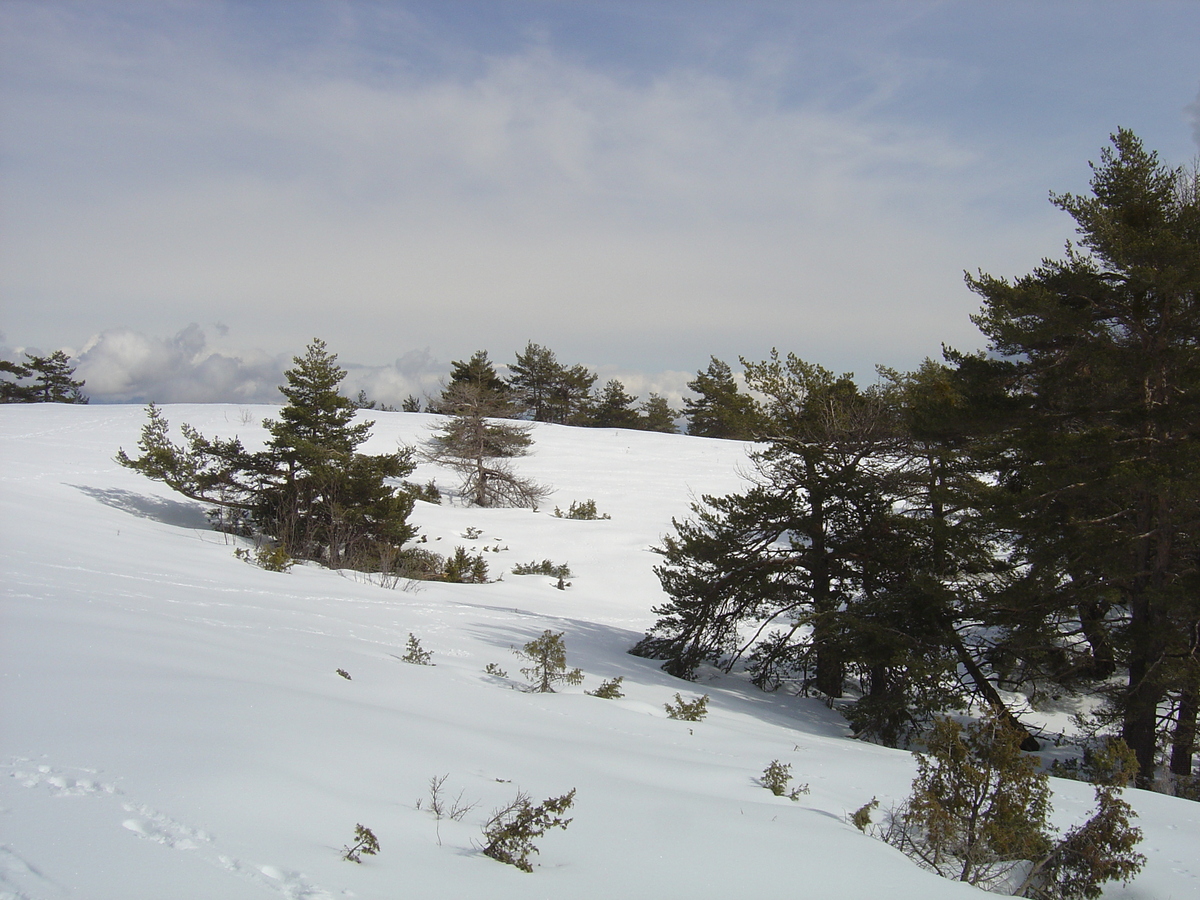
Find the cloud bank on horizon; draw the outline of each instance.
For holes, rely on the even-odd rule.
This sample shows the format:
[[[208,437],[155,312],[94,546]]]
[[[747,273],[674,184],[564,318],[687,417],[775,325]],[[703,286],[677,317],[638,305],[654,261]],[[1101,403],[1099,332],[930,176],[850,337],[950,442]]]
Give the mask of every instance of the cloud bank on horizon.
[[[507,2],[66,2],[9,0],[0,11],[0,292],[4,335],[12,345],[75,349],[94,399],[275,401],[279,373],[315,334],[325,338],[351,371],[350,383],[387,402],[427,391],[453,360],[483,348],[505,363],[530,339],[634,386],[674,395],[709,356],[762,358],[773,346],[866,378],[876,362],[908,369],[945,343],[969,349],[980,344],[968,317],[978,306],[961,281],[964,268],[1019,275],[1060,250],[1072,223],[1046,203],[1047,191],[1086,191],[1088,166],[1115,127],[1131,127],[1169,163],[1188,163],[1200,149],[1200,67],[1192,37],[1200,31],[1200,6],[1184,1],[977,4],[958,0],[900,3]]]

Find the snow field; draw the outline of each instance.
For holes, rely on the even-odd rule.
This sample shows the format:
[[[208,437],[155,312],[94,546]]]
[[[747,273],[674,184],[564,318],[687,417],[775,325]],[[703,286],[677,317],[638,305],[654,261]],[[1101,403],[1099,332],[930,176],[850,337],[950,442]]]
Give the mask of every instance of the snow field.
[[[626,652],[649,624],[661,595],[649,550],[699,495],[739,489],[745,445],[674,435],[537,426],[532,456],[516,462],[522,472],[555,488],[542,510],[485,510],[419,503],[413,517],[430,550],[482,549],[495,582],[484,585],[423,584],[391,591],[355,575],[303,564],[286,574],[265,572],[234,558],[235,540],[208,530],[201,507],[113,463],[118,446],[133,452],[145,415],[139,406],[0,406],[0,809],[0,900],[55,898],[463,898],[715,898],[754,892],[773,897],[930,898],[979,896],[976,890],[923,873],[897,852],[858,833],[844,816],[876,795],[884,806],[906,795],[914,770],[911,755],[853,741],[840,717],[815,701],[759,692],[734,676],[682,682]],[[1131,790],[1150,863],[1134,883],[1108,895],[1159,899],[1200,897],[1200,805]],[[545,835],[531,876],[480,855],[480,823],[520,787],[537,800],[578,790],[570,829]],[[548,628],[564,632],[569,664],[585,670],[585,685],[547,696],[516,691],[522,662],[510,652]],[[188,421],[206,435],[261,441],[259,421],[276,407],[166,406],[173,427]],[[370,412],[377,425],[365,452],[382,452],[426,438],[432,415]],[[791,764],[794,783],[812,787],[798,802],[773,796],[755,781],[773,758]],[[1066,827],[1092,808],[1088,785],[1054,781],[1056,821]],[[447,798],[479,803],[460,821],[436,820],[428,810],[428,780],[444,774]],[[675,695],[710,694],[709,716],[700,724],[668,720],[662,706]],[[512,576],[513,564],[547,560],[572,566],[571,588],[559,592],[549,576]],[[379,837],[381,853],[355,865],[339,857],[360,821]],[[611,520],[555,519],[552,509],[591,498]],[[434,656],[430,668],[400,662],[409,632]],[[626,697],[607,702],[582,693],[620,674]],[[423,463],[413,480],[453,487],[453,474]],[[507,681],[483,674],[489,662],[508,671]]]

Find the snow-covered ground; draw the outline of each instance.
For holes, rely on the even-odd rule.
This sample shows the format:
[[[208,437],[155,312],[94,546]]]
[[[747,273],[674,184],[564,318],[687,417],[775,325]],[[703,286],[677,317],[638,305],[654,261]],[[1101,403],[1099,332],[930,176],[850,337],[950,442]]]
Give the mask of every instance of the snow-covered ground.
[[[724,898],[736,896],[843,898],[980,897],[974,889],[923,872],[894,850],[857,832],[845,816],[875,796],[885,805],[906,795],[915,768],[910,754],[853,741],[841,719],[816,701],[758,692],[735,677],[683,683],[625,652],[654,619],[650,607],[662,599],[649,550],[696,496],[738,489],[746,448],[741,444],[673,435],[541,426],[520,471],[556,489],[541,512],[419,505],[414,517],[432,550],[485,549],[494,584],[426,584],[397,591],[312,565],[272,574],[234,558],[234,541],[207,529],[202,507],[115,464],[116,448],[134,449],[145,414],[138,406],[0,406],[0,559],[3,595],[0,619],[0,898],[151,900],[286,898]],[[1200,805],[1130,790],[1145,836],[1146,869],[1130,887],[1111,886],[1107,895],[1163,900],[1200,897]],[[570,829],[546,834],[530,875],[480,854],[480,822],[520,788],[538,800],[578,789]],[[569,664],[585,670],[585,684],[550,695],[514,691],[522,663],[510,652],[548,629],[564,632]],[[167,406],[173,426],[188,421],[206,434],[261,440],[259,423],[274,407]],[[369,453],[424,439],[432,416],[377,412]],[[1064,828],[1092,808],[1088,785],[1054,781],[1056,819]],[[798,802],[774,796],[755,781],[773,759],[790,764],[796,783],[812,787]],[[445,792],[478,805],[457,822],[429,813],[428,783],[446,775]],[[709,716],[699,724],[670,720],[662,707],[676,694],[711,696]],[[545,560],[571,565],[572,586],[561,592],[550,577],[511,575],[513,564]],[[358,822],[375,832],[382,850],[358,866],[340,857]],[[611,520],[556,519],[552,509],[590,498]],[[432,668],[400,662],[410,632],[434,655]],[[623,675],[625,698],[604,701],[582,693]],[[423,465],[416,479],[452,486],[451,474]],[[508,671],[508,681],[483,673],[489,662]]]

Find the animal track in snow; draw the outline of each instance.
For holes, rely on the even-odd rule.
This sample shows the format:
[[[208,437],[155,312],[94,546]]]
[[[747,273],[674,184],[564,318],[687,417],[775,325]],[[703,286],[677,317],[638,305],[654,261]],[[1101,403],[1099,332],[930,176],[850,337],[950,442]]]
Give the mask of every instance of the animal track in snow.
[[[303,873],[269,865],[251,864],[218,851],[214,836],[206,830],[184,824],[148,806],[131,802],[121,802],[121,826],[138,837],[176,850],[196,853],[204,862],[280,895],[287,900],[336,900],[333,895],[311,882]],[[98,780],[98,770],[83,768],[63,768],[15,757],[10,765],[2,766],[17,783],[30,789],[45,789],[57,797],[92,797],[104,800],[124,795],[116,784]],[[37,869],[6,846],[0,845],[0,900],[31,900],[31,896],[19,886],[37,878],[41,897],[49,887],[53,896],[68,896],[66,890],[46,880]]]
[[[248,864],[231,856],[217,853],[212,835],[201,829],[189,827],[147,806],[126,803],[122,806],[127,813],[135,813],[137,817],[126,819],[122,824],[127,829],[140,837],[180,851],[196,851],[205,862],[223,869],[237,876],[278,893],[288,900],[334,900],[333,896],[308,880],[303,873],[285,870],[269,865]]]
[[[27,760],[18,760],[5,767],[9,769],[9,777],[15,778],[21,785],[29,788],[46,787],[57,796],[86,796],[90,795],[111,796],[121,793],[115,784],[101,782],[92,777],[79,777],[71,773],[81,773],[85,776],[94,776],[99,773],[95,769],[62,769],[44,764],[34,764]]]
[[[312,883],[303,873],[283,870],[269,865],[248,865],[232,857],[222,856],[217,860],[223,868],[255,884],[266,887],[279,893],[288,900],[335,900],[333,895]]]
[[[125,820],[122,825],[139,836],[179,850],[197,850],[201,844],[211,843],[211,837],[202,830],[190,828],[145,806],[134,806],[130,804],[122,804],[126,812],[137,813],[139,817]]]

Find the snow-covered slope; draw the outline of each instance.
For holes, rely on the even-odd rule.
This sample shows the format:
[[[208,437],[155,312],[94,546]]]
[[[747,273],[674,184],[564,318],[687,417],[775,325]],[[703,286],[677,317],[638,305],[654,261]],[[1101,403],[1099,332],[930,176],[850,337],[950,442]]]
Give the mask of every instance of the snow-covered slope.
[[[936,878],[846,823],[845,814],[877,795],[885,805],[905,795],[914,770],[910,755],[853,741],[839,717],[814,701],[757,692],[734,677],[683,683],[625,652],[653,620],[650,607],[661,599],[649,550],[696,496],[737,489],[746,449],[740,444],[679,436],[541,426],[521,471],[556,488],[542,512],[420,505],[414,517],[433,550],[484,549],[496,582],[484,585],[425,584],[399,591],[310,565],[272,574],[237,560],[232,540],[208,530],[201,507],[114,464],[117,447],[133,450],[145,415],[139,407],[0,406],[0,559],[3,583],[0,629],[0,898],[163,900],[258,898],[721,898],[751,893],[766,897],[942,898],[979,896],[973,889]],[[1200,898],[1200,805],[1130,791],[1146,836],[1147,871],[1111,896]],[[539,800],[578,789],[571,828],[546,834],[530,875],[479,854],[480,822],[519,788]],[[513,691],[521,663],[510,652],[548,628],[565,633],[569,664],[585,671],[586,684],[551,695]],[[172,422],[256,443],[269,407],[179,406],[165,409]],[[422,440],[432,417],[379,412],[368,452]],[[773,796],[755,781],[774,758],[791,765],[795,781],[812,787],[798,802]],[[479,804],[456,823],[428,812],[428,782],[446,775],[445,792]],[[1056,815],[1065,826],[1091,808],[1088,786],[1055,781]],[[678,693],[711,695],[710,715],[700,724],[670,720],[662,707]],[[512,565],[546,559],[571,565],[572,587],[560,592],[551,577],[511,575]],[[358,865],[340,859],[359,822],[377,834],[382,852]],[[590,498],[611,520],[555,519],[551,510]],[[432,668],[400,662],[410,632],[434,655]],[[582,692],[624,675],[624,699],[600,700]],[[423,466],[416,478],[452,485],[450,474]],[[509,671],[509,682],[483,673],[488,662]]]

